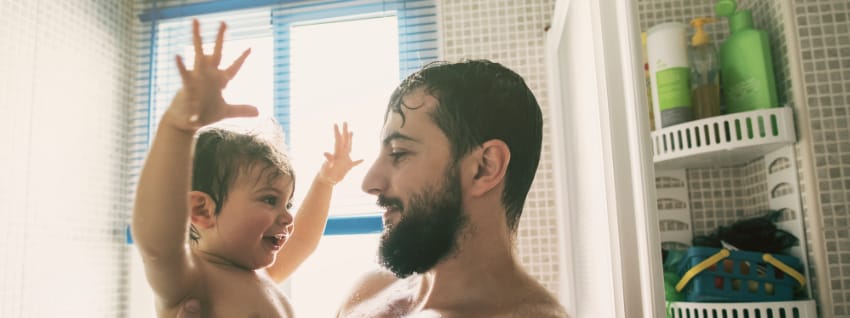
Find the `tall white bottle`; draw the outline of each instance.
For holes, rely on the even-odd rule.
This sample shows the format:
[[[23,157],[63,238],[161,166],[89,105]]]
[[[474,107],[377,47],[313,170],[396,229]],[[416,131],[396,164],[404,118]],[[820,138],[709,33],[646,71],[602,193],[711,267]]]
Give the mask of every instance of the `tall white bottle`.
[[[647,52],[649,60],[649,68],[656,130],[692,120],[693,116],[692,102],[690,94],[690,71],[687,52],[686,25],[682,23],[668,22],[651,27],[647,33]]]

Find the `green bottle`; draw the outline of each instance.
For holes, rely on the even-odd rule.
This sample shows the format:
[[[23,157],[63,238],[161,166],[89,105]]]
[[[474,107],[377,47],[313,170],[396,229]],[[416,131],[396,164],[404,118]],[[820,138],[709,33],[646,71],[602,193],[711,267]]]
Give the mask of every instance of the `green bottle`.
[[[733,113],[773,107],[778,106],[778,102],[772,61],[767,32],[753,28],[752,14],[750,10],[736,10],[735,0],[718,0],[715,9],[717,14],[728,18],[730,33],[729,37],[720,47],[719,55],[721,74],[721,85],[727,113]]]

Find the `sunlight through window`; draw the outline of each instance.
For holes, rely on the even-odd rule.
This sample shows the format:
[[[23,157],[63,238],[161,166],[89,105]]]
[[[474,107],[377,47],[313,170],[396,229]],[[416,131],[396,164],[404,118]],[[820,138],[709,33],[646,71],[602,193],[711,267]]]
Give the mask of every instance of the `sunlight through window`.
[[[361,192],[360,185],[369,165],[373,162],[379,150],[379,135],[389,97],[399,80],[397,20],[393,17],[372,17],[296,26],[291,28],[292,105],[291,148],[301,182],[296,191],[296,202],[302,198],[307,189],[307,180],[311,180],[324,160],[322,153],[333,148],[332,124],[347,121],[354,132],[353,159],[365,159],[364,164],[352,170],[344,180],[335,187],[331,210],[332,215],[376,212],[375,197]],[[292,298],[300,317],[332,317],[356,280],[367,271],[377,268],[375,262],[378,234],[367,235],[325,236],[317,250],[297,271],[291,279]]]

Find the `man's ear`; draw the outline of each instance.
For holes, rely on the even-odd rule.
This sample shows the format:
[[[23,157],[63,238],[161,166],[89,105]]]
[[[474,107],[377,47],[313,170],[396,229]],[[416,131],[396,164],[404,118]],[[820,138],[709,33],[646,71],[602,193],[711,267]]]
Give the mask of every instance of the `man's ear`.
[[[200,191],[189,191],[189,206],[191,223],[200,228],[205,229],[213,227],[215,224],[215,218],[216,204],[208,194]]]
[[[502,184],[505,178],[507,168],[510,161],[510,150],[504,141],[498,139],[495,139],[484,142],[475,152],[476,156],[475,174],[472,181],[472,186],[469,192],[474,196],[481,196]]]

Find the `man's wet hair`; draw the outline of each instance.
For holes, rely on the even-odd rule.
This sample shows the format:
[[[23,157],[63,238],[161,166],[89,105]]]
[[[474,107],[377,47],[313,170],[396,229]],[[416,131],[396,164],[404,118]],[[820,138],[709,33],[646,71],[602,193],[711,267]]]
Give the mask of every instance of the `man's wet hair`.
[[[403,124],[405,119],[404,110],[418,108],[422,105],[404,105],[403,97],[417,89],[424,88],[425,92],[438,100],[438,104],[430,116],[451,142],[453,159],[458,160],[488,140],[499,139],[507,144],[511,155],[505,178],[505,188],[502,196],[508,226],[512,231],[516,230],[526,198],[537,170],[541,151],[543,122],[541,109],[535,97],[521,76],[500,64],[485,60],[467,60],[456,63],[434,62],[407,77],[392,94],[386,116],[392,111],[401,115]]]

